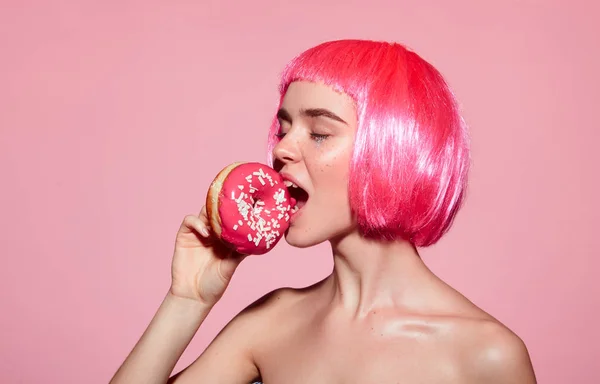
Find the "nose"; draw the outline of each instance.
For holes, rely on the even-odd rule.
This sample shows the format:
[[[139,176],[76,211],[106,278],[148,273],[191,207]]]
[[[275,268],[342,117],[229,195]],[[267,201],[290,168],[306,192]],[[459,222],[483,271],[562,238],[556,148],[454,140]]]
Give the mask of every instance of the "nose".
[[[283,165],[299,161],[300,157],[300,153],[297,142],[289,133],[281,139],[273,148],[273,154],[275,161],[280,163]]]

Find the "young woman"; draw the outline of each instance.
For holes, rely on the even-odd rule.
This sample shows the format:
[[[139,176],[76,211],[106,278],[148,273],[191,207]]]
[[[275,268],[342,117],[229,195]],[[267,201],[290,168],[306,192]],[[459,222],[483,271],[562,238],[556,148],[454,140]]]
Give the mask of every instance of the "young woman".
[[[267,384],[398,383],[511,383],[528,384],[536,382],[526,347],[519,337],[434,275],[420,259],[417,248],[434,244],[449,228],[464,198],[470,158],[468,137],[455,100],[439,72],[413,52],[396,43],[353,40],[326,42],[299,55],[286,68],[282,78],[280,107],[270,131],[270,164],[286,178],[296,184],[300,210],[293,216],[285,240],[293,246],[306,247],[329,241],[335,268],[325,280],[303,289],[281,289],[270,293],[234,318],[194,363],[175,376],[169,377],[178,359],[224,291],[244,256],[227,252],[210,232],[205,207],[199,215],[186,216],[177,234],[172,266],[172,285],[145,333],[112,379],[112,383],[217,383],[246,384],[259,379]]]

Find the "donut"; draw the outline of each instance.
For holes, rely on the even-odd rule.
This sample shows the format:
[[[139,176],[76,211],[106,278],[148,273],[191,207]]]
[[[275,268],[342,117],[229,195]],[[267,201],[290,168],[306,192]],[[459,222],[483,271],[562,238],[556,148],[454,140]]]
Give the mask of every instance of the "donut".
[[[238,162],[229,165],[220,171],[211,184],[207,196],[206,206],[209,223],[214,234],[226,245],[241,254],[250,255],[259,255],[267,253],[277,244],[288,228],[291,211],[294,201],[285,185],[282,176],[269,166],[255,162]]]

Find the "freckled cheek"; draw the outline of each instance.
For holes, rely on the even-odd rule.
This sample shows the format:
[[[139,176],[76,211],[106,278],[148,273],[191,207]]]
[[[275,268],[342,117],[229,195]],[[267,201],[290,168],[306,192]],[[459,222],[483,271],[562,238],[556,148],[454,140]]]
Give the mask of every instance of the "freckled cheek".
[[[332,207],[340,204],[344,204],[348,197],[348,177],[342,170],[331,168],[327,169],[322,173],[323,191],[326,195],[329,202],[330,201]]]

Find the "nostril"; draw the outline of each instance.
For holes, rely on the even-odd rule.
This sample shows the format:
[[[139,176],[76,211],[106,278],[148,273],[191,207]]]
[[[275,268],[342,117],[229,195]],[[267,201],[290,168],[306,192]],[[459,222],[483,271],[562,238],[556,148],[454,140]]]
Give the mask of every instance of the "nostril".
[[[280,159],[276,158],[274,158],[273,161],[273,169],[278,172],[280,172],[283,168],[284,164]]]

